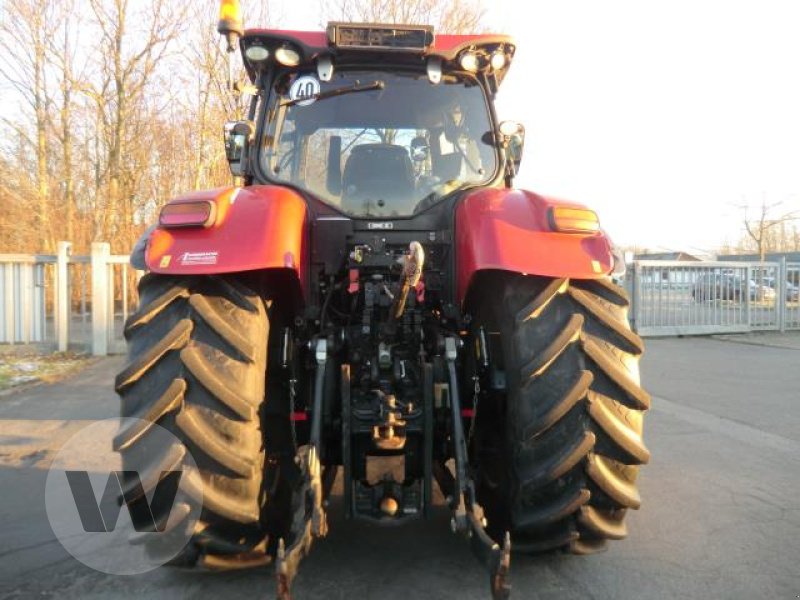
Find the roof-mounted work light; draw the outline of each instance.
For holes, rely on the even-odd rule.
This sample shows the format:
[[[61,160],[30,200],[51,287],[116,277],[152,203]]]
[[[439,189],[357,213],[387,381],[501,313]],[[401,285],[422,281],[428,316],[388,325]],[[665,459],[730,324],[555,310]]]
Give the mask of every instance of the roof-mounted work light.
[[[266,60],[269,56],[269,51],[266,47],[258,45],[250,45],[245,51],[245,56],[252,62],[261,62]]]
[[[501,47],[491,55],[490,62],[491,68],[495,70],[499,70],[505,67],[507,60],[506,56]]]
[[[466,71],[474,73],[478,71],[480,66],[478,54],[474,51],[469,50],[462,53],[459,59],[460,67]]]
[[[287,45],[279,46],[275,51],[275,59],[281,64],[285,66],[292,67],[296,66],[301,62],[301,57],[298,51]]]

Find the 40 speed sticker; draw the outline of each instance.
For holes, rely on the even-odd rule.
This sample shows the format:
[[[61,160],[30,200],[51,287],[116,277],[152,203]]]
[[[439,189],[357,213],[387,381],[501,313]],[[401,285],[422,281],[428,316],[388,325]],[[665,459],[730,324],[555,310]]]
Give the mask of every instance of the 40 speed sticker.
[[[295,101],[298,106],[306,106],[312,104],[316,101],[316,97],[320,92],[320,85],[319,81],[316,77],[309,75],[298,77],[292,84],[289,91],[290,100]]]

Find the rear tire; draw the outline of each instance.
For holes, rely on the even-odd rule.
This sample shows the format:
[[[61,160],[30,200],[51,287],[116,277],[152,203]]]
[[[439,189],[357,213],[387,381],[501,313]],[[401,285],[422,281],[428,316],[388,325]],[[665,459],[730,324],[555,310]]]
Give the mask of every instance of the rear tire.
[[[265,485],[265,442],[262,430],[265,397],[269,327],[268,307],[259,295],[232,277],[177,277],[146,274],[139,283],[140,307],[128,320],[124,329],[129,351],[129,362],[116,378],[116,389],[121,399],[121,415],[160,425],[180,440],[180,445],[169,449],[166,456],[149,456],[147,444],[149,427],[131,427],[118,433],[113,444],[121,454],[123,465],[146,463],[160,469],[167,463],[181,464],[189,452],[198,468],[183,475],[188,498],[179,495],[173,506],[152,506],[156,521],[187,506],[196,506],[202,496],[201,515],[192,532],[190,542],[170,564],[191,566],[199,560],[208,567],[237,567],[267,563],[271,524],[264,522],[265,508],[272,499]],[[147,546],[148,553],[158,558],[158,540]]]
[[[628,299],[624,290],[607,280],[545,279],[498,271],[485,273],[472,289],[468,308],[473,316],[473,336],[481,326],[488,333],[498,333],[502,356],[492,356],[493,363],[501,362],[506,375],[506,392],[483,395],[478,406],[472,450],[479,500],[486,510],[490,534],[498,541],[510,530],[515,552],[536,552],[562,548],[581,555],[602,550],[607,539],[620,539],[628,535],[624,520],[627,509],[639,509],[640,499],[636,484],[639,465],[648,462],[650,455],[642,440],[642,420],[651,398],[639,385],[638,361],[643,349],[641,338],[631,331],[627,321]]]

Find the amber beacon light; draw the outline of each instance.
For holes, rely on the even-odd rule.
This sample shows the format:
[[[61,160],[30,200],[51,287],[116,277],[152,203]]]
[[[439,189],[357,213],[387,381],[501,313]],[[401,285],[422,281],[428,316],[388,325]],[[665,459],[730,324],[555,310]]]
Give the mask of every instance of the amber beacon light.
[[[243,23],[240,3],[236,0],[221,0],[217,30],[219,34],[225,36],[228,46],[228,52],[233,51],[236,41],[243,33]]]

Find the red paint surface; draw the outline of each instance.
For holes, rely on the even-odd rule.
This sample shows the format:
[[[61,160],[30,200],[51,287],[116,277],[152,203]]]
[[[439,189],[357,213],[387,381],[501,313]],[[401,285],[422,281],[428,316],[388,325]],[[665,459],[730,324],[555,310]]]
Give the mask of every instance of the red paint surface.
[[[198,192],[182,196],[174,201],[209,200],[215,203],[217,212],[214,225],[207,228],[156,229],[150,237],[146,255],[147,267],[156,273],[173,274],[213,274],[276,268],[288,268],[296,271],[303,286],[305,281],[305,237],[306,205],[301,196],[286,188],[275,186],[251,186],[246,188],[221,188]],[[213,253],[217,253],[213,264],[182,264],[185,253]]]
[[[545,197],[527,191],[502,189],[486,189],[472,193],[460,202],[456,210],[457,296],[460,303],[464,301],[471,281],[477,270],[498,269],[543,276],[594,279],[607,275],[613,266],[610,242],[602,232],[591,234],[571,234],[554,232],[550,229],[547,218],[547,209],[554,205],[585,207]]]

